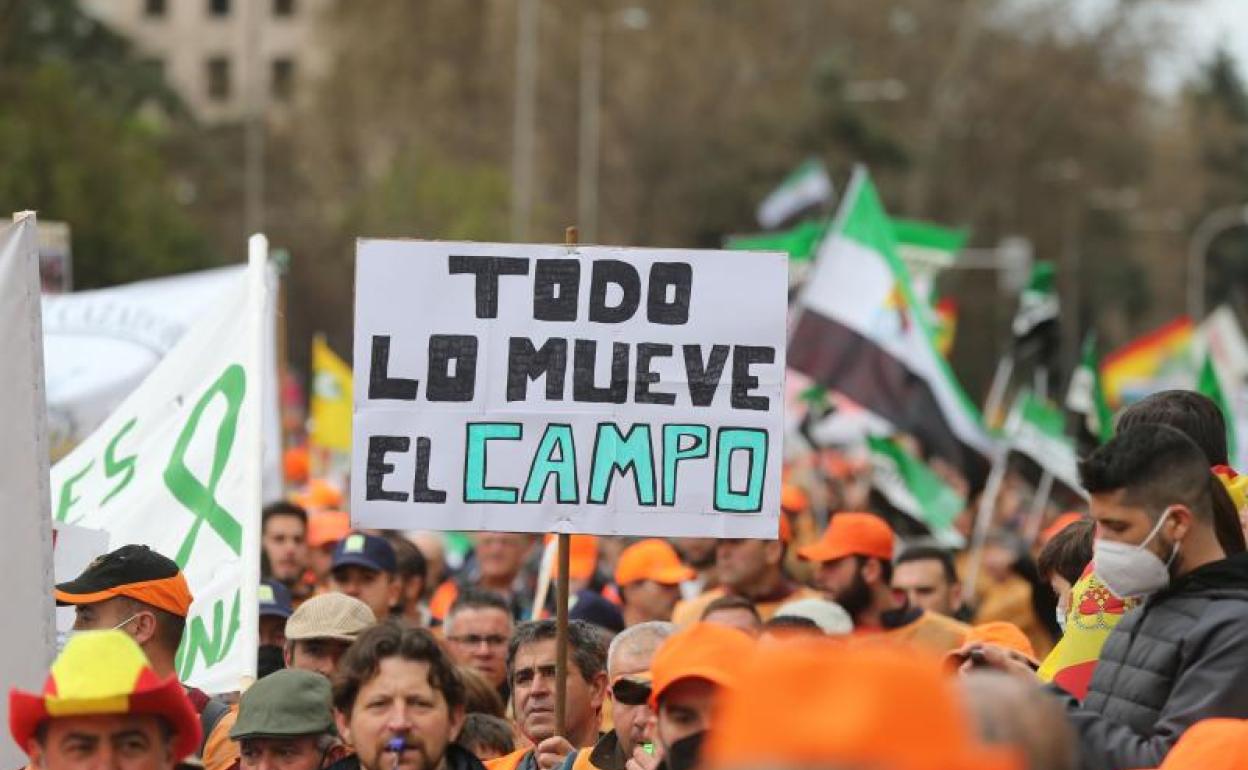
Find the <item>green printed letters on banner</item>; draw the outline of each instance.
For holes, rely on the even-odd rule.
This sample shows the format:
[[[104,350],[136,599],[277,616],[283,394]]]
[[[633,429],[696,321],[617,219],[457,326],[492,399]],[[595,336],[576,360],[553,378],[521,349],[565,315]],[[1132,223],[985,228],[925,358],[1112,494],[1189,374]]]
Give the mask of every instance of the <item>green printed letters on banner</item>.
[[[709,438],[710,430],[708,426],[692,424],[665,424],[663,428],[663,476],[662,503],[666,506],[675,505],[677,486],[677,464],[683,460],[706,458],[709,453]],[[692,443],[682,446],[686,438],[692,439]]]
[[[198,661],[202,659],[205,666],[211,667],[228,656],[240,627],[241,593],[236,589],[228,618],[228,625],[223,601],[219,599],[212,604],[210,629],[205,622],[206,615],[193,615],[189,620],[183,640],[175,658],[175,666],[180,681],[185,681],[193,675]]]
[[[525,503],[539,503],[551,475],[555,475],[558,502],[562,504],[575,504],[578,500],[575,446],[572,426],[564,424],[552,424],[547,427],[534,458],[522,498]]]
[[[241,553],[243,532],[241,524],[216,500],[216,490],[229,461],[246,388],[246,375],[242,366],[234,364],[226,368],[219,379],[210,386],[193,409],[177,441],[163,476],[166,486],[175,498],[196,517],[174,560],[180,568],[185,568],[193,551],[201,526],[205,521],[237,555]],[[217,428],[211,471],[206,485],[186,467],[186,452],[199,427],[200,421],[207,407],[219,394],[226,399],[226,412]]]
[[[617,470],[621,476],[632,470],[638,503],[644,506],[653,506],[655,501],[654,466],[651,445],[651,430],[649,425],[635,424],[625,436],[621,434],[618,426],[612,423],[599,424],[594,448],[588,502],[592,504],[605,504],[612,479]]]
[[[132,418],[117,432],[107,446],[104,461],[106,477],[123,476],[117,486],[104,497],[99,505],[104,506],[119,493],[128,486],[135,476],[136,456],[133,455],[119,459],[115,456],[118,443],[137,424],[137,418]]]

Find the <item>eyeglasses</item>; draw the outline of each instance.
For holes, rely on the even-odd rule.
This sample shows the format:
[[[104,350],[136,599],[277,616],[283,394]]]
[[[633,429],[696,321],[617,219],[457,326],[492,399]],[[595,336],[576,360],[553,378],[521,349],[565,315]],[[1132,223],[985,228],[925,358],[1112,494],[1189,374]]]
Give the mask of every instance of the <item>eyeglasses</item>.
[[[627,706],[639,706],[648,703],[651,692],[651,683],[622,678],[614,682],[611,689],[613,698],[617,703]]]
[[[484,644],[491,648],[501,647],[507,643],[508,638],[501,635],[484,635],[469,634],[449,637],[450,641],[459,644],[470,647],[476,647]]]

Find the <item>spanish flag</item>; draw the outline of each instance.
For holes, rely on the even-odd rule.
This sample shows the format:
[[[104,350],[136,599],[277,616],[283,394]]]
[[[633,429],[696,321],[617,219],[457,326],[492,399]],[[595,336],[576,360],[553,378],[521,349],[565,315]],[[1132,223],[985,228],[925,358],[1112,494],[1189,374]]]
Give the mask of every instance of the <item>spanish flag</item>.
[[[352,393],[352,370],[327,344],[323,335],[317,334],[313,341],[312,357],[313,383],[310,402],[310,414],[311,422],[310,443],[318,447],[336,451],[349,452],[351,447]]]
[[[1121,406],[1125,397],[1132,391],[1155,390],[1154,384],[1165,375],[1177,369],[1191,369],[1190,348],[1195,329],[1190,318],[1183,316],[1138,338],[1106,356],[1102,363],[1101,373],[1104,392],[1111,407]]]
[[[1085,697],[1103,645],[1126,611],[1135,606],[1134,601],[1117,598],[1095,575],[1093,565],[1089,564],[1079,581],[1072,587],[1071,598],[1064,635],[1044,661],[1037,673],[1042,681],[1053,682],[1081,701]]]

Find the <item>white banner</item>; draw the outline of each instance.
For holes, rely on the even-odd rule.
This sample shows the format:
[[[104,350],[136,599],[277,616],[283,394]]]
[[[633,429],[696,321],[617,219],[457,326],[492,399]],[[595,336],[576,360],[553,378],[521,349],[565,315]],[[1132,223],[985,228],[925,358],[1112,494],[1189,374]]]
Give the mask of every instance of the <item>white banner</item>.
[[[142,543],[175,560],[185,573],[194,599],[176,664],[180,680],[214,693],[239,689],[241,677],[254,673],[257,643],[256,588],[258,580],[260,493],[260,399],[265,387],[259,325],[267,309],[264,262],[254,262],[249,272],[238,274],[216,298],[209,313],[185,334],[141,384],[89,438],[52,468],[52,504],[55,521],[108,532],[110,548]]]
[[[0,359],[4,360],[5,374],[0,380],[0,519],[4,530],[0,542],[0,560],[7,577],[3,605],[9,620],[0,641],[0,685],[39,691],[52,657],[55,634],[51,589],[53,576],[51,531],[48,513],[48,458],[43,385],[39,300],[40,284],[35,215],[29,213],[17,216],[12,224],[0,228]],[[0,767],[20,767],[26,763],[26,756],[5,731],[0,736]],[[0,723],[8,723],[8,698],[0,700]]]
[[[43,330],[50,442],[54,462],[87,437],[130,395],[198,319],[209,313],[229,287],[238,283],[246,270],[242,264],[80,292],[48,296],[43,299]],[[266,322],[266,381],[270,383],[263,407],[265,439],[264,458],[266,500],[282,496],[280,417],[277,394],[276,318],[272,312]]]
[[[352,515],[361,526],[402,529],[484,530],[632,535],[775,538],[777,534],[781,467],[787,266],[784,254],[766,253],[370,240],[357,243]]]

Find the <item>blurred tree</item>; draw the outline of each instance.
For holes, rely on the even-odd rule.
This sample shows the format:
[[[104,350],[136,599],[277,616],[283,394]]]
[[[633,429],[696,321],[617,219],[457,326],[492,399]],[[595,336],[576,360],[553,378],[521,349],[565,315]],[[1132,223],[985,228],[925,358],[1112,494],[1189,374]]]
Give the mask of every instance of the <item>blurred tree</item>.
[[[158,73],[134,56],[126,42],[83,14],[73,0],[46,0],[36,3],[9,0],[0,7],[0,150],[0,210],[35,209],[43,219],[67,221],[71,227],[76,288],[100,286],[196,268],[213,262],[209,244],[179,203],[164,151],[169,136],[187,117],[176,97],[164,86]]]
[[[1206,187],[1201,208],[1193,213],[1191,225],[1194,229],[1205,216],[1222,207],[1248,205],[1248,92],[1230,53],[1221,48],[1202,69],[1201,75],[1188,91],[1192,112],[1192,127],[1199,149]],[[1208,250],[1205,287],[1207,308],[1211,310],[1222,302],[1230,302],[1243,320],[1248,318],[1248,227],[1241,227],[1219,233]]]

